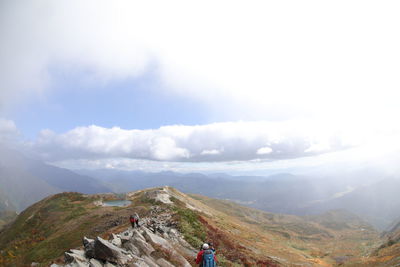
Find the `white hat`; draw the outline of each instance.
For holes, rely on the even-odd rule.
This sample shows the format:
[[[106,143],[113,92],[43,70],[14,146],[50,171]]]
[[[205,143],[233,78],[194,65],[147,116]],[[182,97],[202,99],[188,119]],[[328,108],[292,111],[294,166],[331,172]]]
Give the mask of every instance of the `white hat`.
[[[209,245],[206,243],[204,243],[202,247],[204,250],[205,250],[209,249]]]

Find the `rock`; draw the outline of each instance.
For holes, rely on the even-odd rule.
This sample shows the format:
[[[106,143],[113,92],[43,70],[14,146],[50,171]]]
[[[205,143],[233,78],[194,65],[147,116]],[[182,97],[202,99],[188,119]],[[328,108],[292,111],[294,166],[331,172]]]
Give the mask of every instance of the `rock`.
[[[163,189],[161,190],[157,190],[149,191],[145,193],[145,197],[161,202],[165,204],[173,204],[173,203],[170,199],[170,195]]]
[[[73,262],[71,263],[70,263],[64,266],[65,267],[89,267],[89,263],[87,262],[83,263],[77,262]]]
[[[168,239],[173,247],[181,253],[179,254],[184,254],[187,256],[192,257],[196,257],[197,253],[197,250],[194,250],[192,246],[184,239],[176,229],[170,229],[169,233],[168,234]]]
[[[175,229],[170,229],[168,233],[171,238],[178,238],[180,236],[177,230]]]
[[[89,265],[88,259],[85,256],[85,252],[80,250],[76,250],[72,249],[64,254],[65,258],[65,262],[69,264],[69,266],[78,267],[88,267]]]
[[[127,266],[129,267],[149,267],[149,265],[142,259],[136,262],[132,263],[131,263]]]
[[[131,239],[133,235],[133,233],[129,231],[126,231],[122,233],[119,237],[121,239],[122,243],[123,244]]]
[[[94,258],[94,239],[90,239],[86,237],[83,238],[83,243],[85,250],[85,256],[89,258]]]
[[[153,244],[154,245],[160,246],[164,248],[165,249],[169,250],[173,249],[173,248],[169,242],[163,238],[153,233],[146,229],[144,235],[147,241]]]
[[[140,252],[138,248],[132,243],[134,242],[129,241],[124,243],[123,244],[123,248],[132,253],[133,255],[140,256]]]
[[[147,256],[144,256],[143,259],[148,266],[153,267],[159,267],[158,264],[155,263],[153,259]]]
[[[90,259],[89,263],[89,267],[103,267],[103,264],[98,260],[93,258],[91,259]]]
[[[40,265],[40,264],[36,262],[32,262],[31,265],[31,267],[35,267]]]
[[[84,236],[82,241],[84,246],[85,246],[95,241],[93,240],[95,239],[90,239],[85,236]]]
[[[176,261],[180,263],[180,266],[186,266],[190,267],[191,266],[187,260],[175,250],[175,248],[165,239],[153,233],[146,229],[145,230],[144,235],[147,241],[151,243],[156,247],[160,247],[164,250],[169,252],[170,253],[172,258],[176,259]]]
[[[178,264],[179,262],[179,266],[186,267],[191,267],[191,264],[181,255],[175,250],[172,250],[171,252],[171,256]]]
[[[119,238],[120,237],[114,234],[112,234],[112,239],[111,243],[114,245],[118,247],[121,247],[122,243],[121,239]]]
[[[94,201],[93,204],[96,206],[104,206],[104,202],[103,204],[102,200],[96,200],[98,201]]]
[[[163,226],[159,226],[158,229],[159,232],[163,234],[164,233],[168,233],[170,229],[169,227]]]
[[[138,236],[134,236],[132,239],[132,241],[135,245],[138,248],[146,255],[150,256],[153,251],[154,253],[155,249],[153,247],[153,246],[146,242],[144,238],[143,239]]]
[[[98,259],[99,260],[108,261],[112,263],[123,264],[125,264],[132,259],[128,252],[99,237],[97,237],[94,243],[94,249],[95,253],[94,258]]]
[[[137,237],[143,240],[143,241],[147,241],[146,240],[142,234],[142,233],[135,229],[135,230],[132,231],[132,237]],[[144,232],[146,228],[143,227],[143,229],[141,230],[144,234]]]
[[[174,265],[173,265],[169,262],[166,260],[162,258],[159,259],[155,262],[161,267],[174,267]]]
[[[104,264],[104,267],[115,267],[118,265],[115,265],[109,262],[108,262]]]

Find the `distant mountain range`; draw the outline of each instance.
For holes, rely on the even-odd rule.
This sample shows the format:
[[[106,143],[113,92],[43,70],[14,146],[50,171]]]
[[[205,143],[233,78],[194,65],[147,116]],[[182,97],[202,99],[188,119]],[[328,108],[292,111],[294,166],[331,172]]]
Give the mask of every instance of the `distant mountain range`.
[[[334,209],[345,209],[358,215],[379,229],[384,230],[394,221],[400,217],[400,197],[397,192],[400,187],[400,179],[396,177],[391,177],[371,169],[366,169],[323,177],[316,177],[302,176],[285,173],[265,177],[259,176],[232,176],[224,173],[212,174],[190,173],[186,174],[171,172],[150,173],[138,171],[125,171],[108,169],[100,170],[86,170],[72,171],[46,164],[38,160],[29,158],[18,152],[0,147],[0,211],[9,210],[19,212],[33,203],[49,195],[61,192],[99,193],[110,192],[120,193],[147,188],[169,185],[187,193],[193,193],[221,199],[231,200],[240,204],[270,212],[300,215],[316,215]]]
[[[56,167],[49,165],[37,160],[31,159],[18,152],[2,147],[0,151],[0,211],[5,210],[14,210],[19,212],[35,202],[40,200],[47,196],[57,193],[67,191],[74,191],[84,193],[90,193],[109,192],[110,190],[93,178],[75,173],[69,170]]]
[[[148,173],[137,171],[106,170],[82,170],[77,173],[99,179],[103,185],[118,193],[153,187],[167,185],[175,187],[183,192],[200,194],[215,198],[231,200],[241,204],[271,212],[299,215],[308,215],[319,214],[334,209],[346,209],[360,216],[382,231],[400,216],[400,197],[397,192],[400,187],[400,179],[385,175],[375,170],[367,169],[344,173],[339,176],[313,177],[294,175],[286,173],[266,177],[254,176],[232,176],[225,174],[212,174],[206,175],[198,173],[185,174],[170,172]]]

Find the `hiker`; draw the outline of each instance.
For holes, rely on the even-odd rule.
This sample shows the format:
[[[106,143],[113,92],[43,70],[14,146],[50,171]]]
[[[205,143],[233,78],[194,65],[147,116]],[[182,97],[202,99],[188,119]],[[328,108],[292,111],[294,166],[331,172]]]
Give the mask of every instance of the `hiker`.
[[[137,213],[133,213],[135,214],[130,216],[130,221],[133,229],[134,227],[135,229],[135,223],[138,228],[139,226],[139,219],[140,219],[138,214]]]
[[[207,244],[209,245],[209,249],[211,249],[214,253],[215,255],[215,249],[212,242],[208,242]]]
[[[197,264],[199,264],[199,267],[216,267],[216,259],[214,251],[213,251],[207,243],[204,243],[202,246],[202,250],[197,254],[196,263]]]
[[[140,217],[139,216],[137,213],[134,213],[135,222],[137,227],[139,227],[139,221]]]
[[[214,253],[215,255],[215,249],[212,242],[207,242],[208,246],[209,244],[209,249],[211,249]],[[203,248],[203,243],[200,247],[199,251],[201,251]]]

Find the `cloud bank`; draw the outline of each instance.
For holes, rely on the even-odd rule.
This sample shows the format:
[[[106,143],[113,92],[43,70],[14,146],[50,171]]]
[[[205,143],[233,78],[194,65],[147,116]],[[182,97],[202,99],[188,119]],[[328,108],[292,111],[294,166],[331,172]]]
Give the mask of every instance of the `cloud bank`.
[[[331,132],[324,132],[304,121],[292,122],[231,122],[192,126],[177,125],[165,126],[158,129],[144,130],[125,130],[118,127],[110,128],[105,128],[97,126],[79,127],[62,134],[57,134],[49,130],[42,131],[33,148],[49,159],[60,160],[86,158],[121,158],[142,159],[158,161],[205,162],[224,161],[244,161],[258,159],[266,159],[270,160],[289,159],[315,155],[341,150],[347,148],[351,145]]]
[[[156,73],[169,93],[204,101],[210,109],[231,114],[231,119],[271,120],[313,116],[341,118],[369,116],[378,113],[383,116],[399,109],[397,103],[399,86],[400,36],[395,33],[400,22],[398,1],[336,1],[332,2],[310,1],[251,1],[204,1],[197,3],[186,1],[117,1],[93,0],[1,1],[0,12],[0,101],[3,106],[24,95],[41,94],[52,87],[52,67],[61,65],[65,69],[81,70],[87,75],[87,79],[97,84],[129,77],[138,77],[156,65]]]
[[[0,118],[0,144],[3,143],[3,144],[6,143],[10,142],[14,140],[19,137],[19,132],[14,122],[14,121],[2,118]]]

